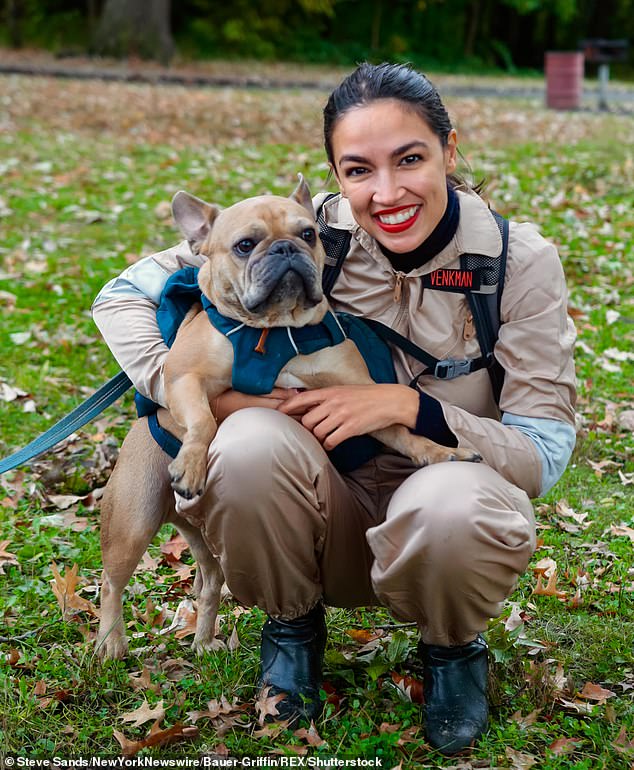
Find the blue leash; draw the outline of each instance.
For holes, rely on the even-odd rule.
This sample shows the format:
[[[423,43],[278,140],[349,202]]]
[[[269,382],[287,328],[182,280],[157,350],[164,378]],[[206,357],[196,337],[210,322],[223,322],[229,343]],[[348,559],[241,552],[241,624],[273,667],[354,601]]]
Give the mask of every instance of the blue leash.
[[[131,387],[132,383],[126,374],[121,371],[107,382],[85,401],[46,431],[19,451],[0,461],[0,475],[32,459],[48,450],[78,429],[96,417]]]

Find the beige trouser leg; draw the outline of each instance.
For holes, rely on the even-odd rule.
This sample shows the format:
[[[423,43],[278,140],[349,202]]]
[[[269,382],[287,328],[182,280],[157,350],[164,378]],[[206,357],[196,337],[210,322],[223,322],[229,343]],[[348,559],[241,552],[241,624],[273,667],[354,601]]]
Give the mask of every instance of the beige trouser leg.
[[[424,642],[444,646],[468,643],[486,627],[488,619],[500,613],[503,601],[514,589],[518,576],[525,570],[535,547],[535,525],[532,507],[527,495],[486,465],[462,463],[444,463],[418,470],[403,482],[395,492],[388,506],[384,522],[366,534],[375,559],[372,569],[372,580],[376,593],[398,618],[417,621]]]
[[[397,617],[418,622],[425,642],[448,645],[470,641],[498,611],[527,564],[535,544],[533,511],[527,496],[487,466],[452,462],[417,470],[404,458],[386,453],[344,478],[336,472],[318,442],[297,422],[270,409],[244,409],[223,421],[210,448],[208,486],[201,503],[206,513],[205,538],[212,551],[219,556],[229,588],[242,604],[260,607],[272,615],[290,618],[305,614],[321,598],[335,606],[352,607],[377,603],[377,596]]]

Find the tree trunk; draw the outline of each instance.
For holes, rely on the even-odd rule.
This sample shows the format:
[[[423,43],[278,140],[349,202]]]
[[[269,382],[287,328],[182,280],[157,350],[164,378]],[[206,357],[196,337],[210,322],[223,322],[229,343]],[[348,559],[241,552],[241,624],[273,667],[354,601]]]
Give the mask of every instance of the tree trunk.
[[[380,46],[380,38],[383,7],[383,0],[374,0],[374,10],[371,29],[371,49],[374,51],[378,50]]]
[[[21,48],[23,43],[20,19],[21,15],[20,0],[6,0],[5,7],[5,15],[10,46],[14,48]]]
[[[170,0],[106,0],[95,36],[95,51],[100,54],[123,58],[127,56],[137,56],[148,59],[156,59],[167,65],[173,53],[173,42],[170,21]]]
[[[475,42],[477,38],[480,17],[481,9],[481,4],[480,0],[472,0],[468,16],[468,23],[465,36],[465,41],[464,52],[466,57],[470,57],[473,55],[475,47]]]

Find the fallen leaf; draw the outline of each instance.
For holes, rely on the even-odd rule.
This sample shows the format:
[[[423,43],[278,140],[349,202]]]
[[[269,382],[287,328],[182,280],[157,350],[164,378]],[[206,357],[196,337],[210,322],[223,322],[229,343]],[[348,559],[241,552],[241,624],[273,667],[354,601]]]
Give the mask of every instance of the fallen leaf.
[[[146,738],[136,741],[131,741],[121,732],[117,730],[113,730],[113,735],[119,743],[122,749],[122,756],[129,757],[136,755],[142,749],[147,747],[163,745],[186,739],[191,739],[197,737],[199,733],[198,729],[194,726],[186,726],[178,723],[172,727],[160,730],[158,720],[152,727]]]
[[[78,565],[75,563],[69,572],[67,567],[63,578],[59,572],[56,564],[52,563],[50,567],[55,579],[51,583],[53,592],[57,599],[61,609],[64,619],[68,619],[78,612],[83,611],[87,612],[95,617],[99,617],[99,613],[94,604],[76,593],[76,587],[79,580],[78,575]]]
[[[595,700],[601,703],[606,701],[607,699],[616,695],[613,691],[603,688],[599,685],[588,682],[586,682],[583,689],[579,694],[580,697],[590,700]]]
[[[0,576],[5,574],[3,567],[10,565],[15,566],[19,566],[19,563],[15,554],[8,552],[6,549],[10,542],[10,540],[0,541]]]
[[[173,631],[176,638],[181,639],[195,634],[197,623],[197,611],[194,607],[192,600],[188,599],[184,599],[180,603],[177,608],[174,618],[168,628],[162,630],[160,634],[166,634]]]
[[[582,742],[582,740],[578,738],[559,738],[551,743],[548,748],[556,756],[573,752]]]
[[[612,746],[620,753],[627,753],[634,752],[634,740],[628,740],[627,734],[625,726],[622,726],[620,731],[616,739],[612,742]]]
[[[628,409],[620,412],[617,417],[617,423],[620,428],[625,431],[634,432],[634,409]]]
[[[311,721],[309,728],[302,728],[294,731],[294,735],[302,740],[305,740],[308,745],[317,747],[327,745],[325,740],[318,734],[313,721]]]
[[[148,690],[158,694],[160,691],[160,684],[151,682],[151,671],[147,666],[143,666],[142,672],[138,673],[130,673],[129,676],[130,683],[134,690]]]
[[[525,716],[522,716],[520,711],[515,712],[509,719],[509,721],[514,722],[522,729],[524,729],[536,723],[539,716],[541,712],[541,709],[535,709]]]
[[[258,721],[261,726],[264,725],[267,716],[278,716],[280,713],[276,705],[286,697],[286,693],[281,693],[269,697],[270,687],[266,687],[261,690],[255,703],[255,708],[258,715]]]
[[[133,727],[138,727],[149,721],[161,722],[165,715],[165,710],[163,707],[163,700],[159,701],[153,708],[144,700],[143,704],[133,711],[123,714],[121,718],[122,722],[131,722]]]
[[[244,711],[247,707],[247,704],[240,704],[235,700],[230,704],[223,694],[220,701],[213,699],[208,702],[206,711],[194,711],[188,712],[189,722],[194,723],[203,718],[216,719],[220,716],[229,714],[240,711]]]
[[[537,759],[535,756],[517,751],[507,746],[505,750],[506,756],[510,760],[512,769],[515,770],[527,770],[537,763]]]
[[[235,624],[229,639],[227,643],[227,647],[230,652],[234,652],[236,650],[240,647],[240,643],[237,632],[237,627]]]
[[[383,634],[382,630],[375,631],[361,628],[363,629],[347,629],[345,633],[357,643],[361,645],[364,645],[377,639],[381,638]]]
[[[611,533],[617,536],[627,536],[634,544],[634,528],[622,524],[620,525],[613,525],[609,528]]]
[[[177,532],[165,543],[161,544],[160,549],[165,556],[168,562],[179,562],[182,554],[184,551],[189,549],[189,545],[187,542],[179,532]]]
[[[398,689],[405,697],[408,700],[415,703],[424,703],[423,686],[421,681],[410,676],[403,676],[392,670],[391,676]]]

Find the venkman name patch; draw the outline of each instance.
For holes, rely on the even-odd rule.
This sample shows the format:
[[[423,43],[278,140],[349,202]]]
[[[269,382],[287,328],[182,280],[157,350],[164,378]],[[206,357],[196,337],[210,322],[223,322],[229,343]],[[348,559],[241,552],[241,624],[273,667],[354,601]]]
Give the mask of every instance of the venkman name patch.
[[[481,283],[479,273],[471,270],[455,269],[438,269],[429,274],[422,276],[423,286],[432,289],[459,292],[471,290],[479,290]]]

